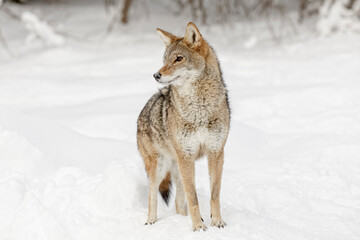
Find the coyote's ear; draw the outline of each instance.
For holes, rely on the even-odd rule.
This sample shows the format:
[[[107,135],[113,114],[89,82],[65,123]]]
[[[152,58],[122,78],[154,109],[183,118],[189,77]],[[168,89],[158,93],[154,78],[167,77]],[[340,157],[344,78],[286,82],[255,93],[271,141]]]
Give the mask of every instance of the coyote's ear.
[[[190,47],[196,47],[200,45],[201,43],[202,36],[199,31],[195,24],[191,22],[190,21],[187,25],[184,38],[184,43],[188,45]]]
[[[160,37],[164,43],[166,47],[170,45],[176,38],[176,36],[170,33],[165,31],[158,28],[156,29],[160,36]]]

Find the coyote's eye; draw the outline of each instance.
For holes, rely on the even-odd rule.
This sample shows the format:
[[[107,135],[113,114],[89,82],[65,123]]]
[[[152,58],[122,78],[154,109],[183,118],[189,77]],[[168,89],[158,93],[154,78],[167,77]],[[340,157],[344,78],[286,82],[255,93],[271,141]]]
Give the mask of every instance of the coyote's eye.
[[[177,56],[176,60],[175,61],[175,62],[179,62],[184,58],[182,56]]]

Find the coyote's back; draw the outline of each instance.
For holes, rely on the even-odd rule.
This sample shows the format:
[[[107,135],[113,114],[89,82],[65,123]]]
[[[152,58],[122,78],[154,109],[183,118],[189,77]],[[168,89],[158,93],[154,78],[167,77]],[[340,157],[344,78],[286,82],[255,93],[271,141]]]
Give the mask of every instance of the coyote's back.
[[[175,181],[176,187],[175,205],[178,214],[187,215],[185,196],[187,201],[192,219],[194,230],[206,229],[200,214],[196,192],[194,162],[204,154],[208,157],[211,191],[211,226],[225,227],[225,222],[221,219],[219,198],[224,154],[224,146],[228,136],[230,120],[230,112],[226,88],[222,78],[221,70],[214,51],[202,37],[198,29],[192,22],[187,25],[185,36],[181,38],[159,29],[159,33],[166,46],[164,57],[164,66],[153,76],[157,81],[166,85],[157,93],[152,96],[143,109],[138,119],[137,142],[140,153],[144,161],[150,184],[149,195],[149,212],[147,224],[154,224],[157,220],[157,191],[159,191],[167,204],[169,198],[171,183]]]

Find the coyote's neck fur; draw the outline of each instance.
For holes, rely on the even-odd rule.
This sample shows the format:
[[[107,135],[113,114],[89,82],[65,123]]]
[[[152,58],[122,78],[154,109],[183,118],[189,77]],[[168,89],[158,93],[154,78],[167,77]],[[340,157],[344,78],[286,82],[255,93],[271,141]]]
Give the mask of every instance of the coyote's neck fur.
[[[170,87],[170,95],[174,106],[184,120],[186,120],[192,123],[203,124],[207,123],[210,117],[216,113],[226,100],[226,89],[223,82],[220,68],[215,55],[211,49],[208,56],[208,61],[210,61],[211,66],[206,66],[203,72],[199,75],[185,81],[180,85],[175,84]],[[213,66],[217,66],[214,69]]]

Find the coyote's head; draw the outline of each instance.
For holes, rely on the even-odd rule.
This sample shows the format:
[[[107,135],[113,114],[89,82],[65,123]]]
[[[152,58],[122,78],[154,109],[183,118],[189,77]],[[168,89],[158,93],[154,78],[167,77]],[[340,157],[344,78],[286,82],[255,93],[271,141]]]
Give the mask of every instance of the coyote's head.
[[[166,84],[181,85],[186,82],[194,81],[202,75],[204,71],[206,63],[206,58],[209,53],[209,47],[207,43],[203,38],[195,24],[191,22],[187,25],[184,37],[178,37],[168,32],[158,29],[157,30],[161,38],[166,46],[166,50],[164,54],[164,60],[163,58],[164,65],[160,70],[153,75],[158,82]]]

